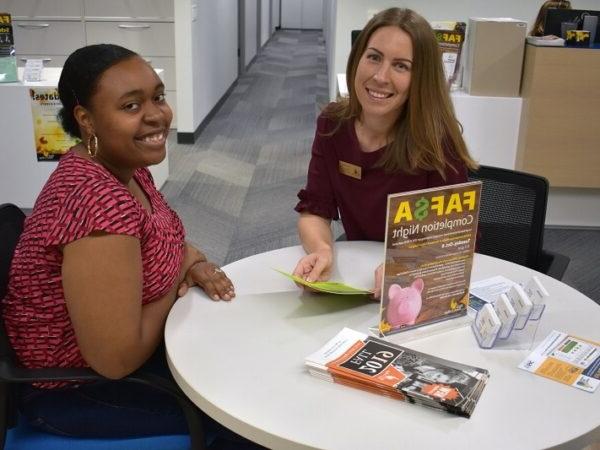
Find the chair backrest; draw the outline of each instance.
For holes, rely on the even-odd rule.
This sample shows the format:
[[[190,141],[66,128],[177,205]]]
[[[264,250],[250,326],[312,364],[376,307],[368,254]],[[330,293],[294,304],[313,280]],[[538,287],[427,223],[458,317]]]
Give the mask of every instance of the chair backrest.
[[[23,229],[25,215],[17,206],[10,204],[2,204],[0,207],[0,299],[4,298],[6,291],[10,266],[15,248]]]
[[[478,252],[484,254],[506,260],[538,270],[542,246],[549,184],[545,177],[507,169],[485,166],[480,166],[479,170],[469,172],[469,181],[479,180],[483,182],[480,206]]]
[[[12,204],[2,204],[0,207],[0,303],[6,294],[8,282],[10,266],[15,249],[20,236],[23,230],[25,215],[18,207]],[[13,352],[8,340],[4,326],[4,323],[0,316],[0,356],[12,356]],[[1,311],[1,302],[0,304],[0,313]]]

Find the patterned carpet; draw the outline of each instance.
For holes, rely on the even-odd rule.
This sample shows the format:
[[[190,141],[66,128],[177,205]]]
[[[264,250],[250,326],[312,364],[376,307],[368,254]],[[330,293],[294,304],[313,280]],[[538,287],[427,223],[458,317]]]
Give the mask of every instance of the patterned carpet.
[[[216,263],[223,264],[257,253],[298,243],[296,228],[297,214],[292,210],[297,201],[296,194],[304,184],[316,119],[321,107],[328,101],[328,93],[325,51],[321,32],[284,30],[276,32],[259,54],[247,73],[241,76],[233,91],[193,145],[176,144],[174,135],[169,141],[170,161],[170,178],[162,190],[170,204],[180,215],[185,224],[189,240],[198,246]],[[600,230],[576,230],[548,229],[545,235],[545,248],[570,256],[571,262],[563,281],[600,303]],[[340,234],[341,228],[337,225],[333,233]]]
[[[600,304],[600,230],[578,230],[568,229],[546,228],[544,238],[544,248],[569,256],[571,260],[562,281],[578,290]]]
[[[322,104],[328,100],[326,58],[321,31],[286,31],[277,32],[261,51],[248,71],[241,76],[236,87],[193,145],[183,145],[170,142],[170,178],[162,191],[169,202],[182,216],[189,238],[218,263],[226,263],[263,251],[297,244],[296,220],[297,216],[293,208],[297,201],[296,194],[304,184],[316,118]]]

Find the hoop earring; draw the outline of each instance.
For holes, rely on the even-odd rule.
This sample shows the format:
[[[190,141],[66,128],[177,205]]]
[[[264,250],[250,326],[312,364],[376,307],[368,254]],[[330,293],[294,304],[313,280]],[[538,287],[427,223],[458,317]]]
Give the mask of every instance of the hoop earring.
[[[92,134],[88,139],[86,147],[88,153],[91,158],[95,158],[96,155],[98,150],[98,140],[96,135]]]

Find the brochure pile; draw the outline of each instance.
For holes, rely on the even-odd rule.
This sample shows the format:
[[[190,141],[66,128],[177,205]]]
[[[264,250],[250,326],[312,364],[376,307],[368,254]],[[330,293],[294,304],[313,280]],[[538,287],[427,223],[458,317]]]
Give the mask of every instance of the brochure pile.
[[[443,410],[461,416],[470,417],[490,376],[487,370],[424,354],[348,328],[344,329],[317,351],[305,358],[305,363],[310,373],[320,379],[353,387],[408,402]]]

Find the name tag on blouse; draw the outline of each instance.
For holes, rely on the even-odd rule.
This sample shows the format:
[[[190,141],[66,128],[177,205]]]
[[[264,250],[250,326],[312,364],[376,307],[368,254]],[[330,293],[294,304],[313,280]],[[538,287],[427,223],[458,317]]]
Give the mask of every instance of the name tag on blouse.
[[[360,180],[361,178],[361,167],[344,161],[339,160],[339,172],[344,175]]]

